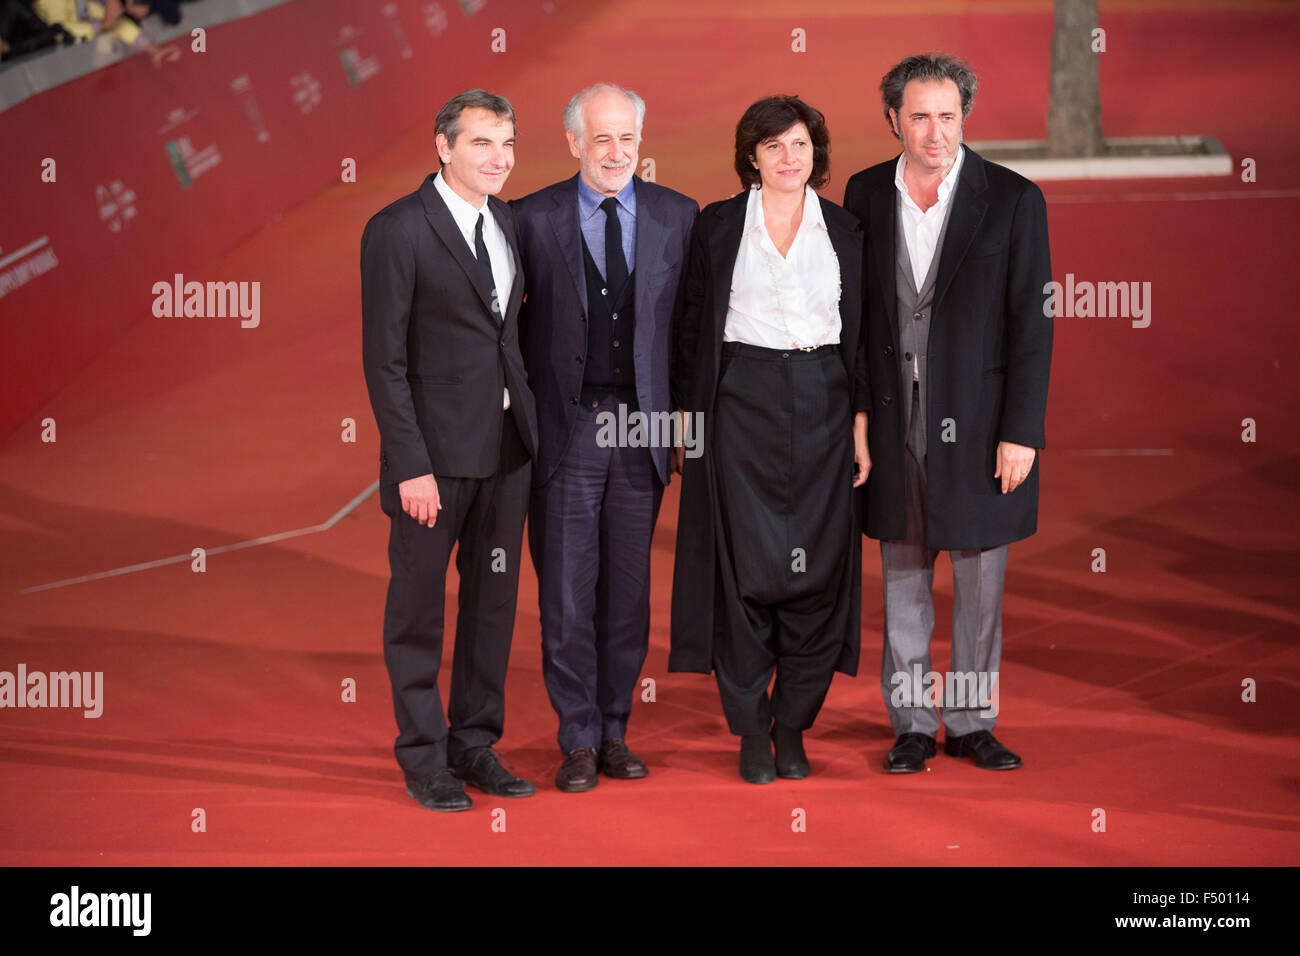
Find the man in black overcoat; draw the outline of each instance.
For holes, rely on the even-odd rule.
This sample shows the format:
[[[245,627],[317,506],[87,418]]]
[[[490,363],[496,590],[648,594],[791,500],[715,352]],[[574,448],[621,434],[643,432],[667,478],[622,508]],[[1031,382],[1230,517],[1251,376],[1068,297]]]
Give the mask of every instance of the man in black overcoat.
[[[844,204],[865,228],[865,333],[871,396],[868,437],[872,465],[865,491],[866,534],[881,541],[885,626],[881,687],[897,740],[884,762],[887,772],[919,772],[934,754],[939,723],[945,724],[945,754],[972,757],[981,769],[1012,769],[1022,761],[994,737],[1002,634],[1001,606],[1008,545],[1035,533],[1053,327],[1043,302],[1051,276],[1045,200],[1037,185],[1008,169],[985,160],[962,144],[962,131],[979,83],[968,65],[954,56],[932,54],[905,58],[884,77],[881,87],[885,117],[903,146],[901,155],[854,175],[847,185]],[[950,552],[955,590],[951,668],[946,680],[933,680],[928,648],[935,621],[931,590],[935,558],[941,549]]]

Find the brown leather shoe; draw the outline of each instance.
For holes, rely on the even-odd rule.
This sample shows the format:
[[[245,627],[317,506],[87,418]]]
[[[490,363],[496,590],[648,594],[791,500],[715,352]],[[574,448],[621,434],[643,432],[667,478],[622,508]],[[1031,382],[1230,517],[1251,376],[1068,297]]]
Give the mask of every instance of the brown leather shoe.
[[[555,778],[555,782],[558,789],[565,792],[584,792],[592,789],[598,785],[597,760],[596,749],[579,747],[568,752]]]
[[[636,779],[648,776],[648,768],[643,761],[630,751],[623,738],[613,738],[603,742],[598,755],[598,769],[609,777],[619,779]]]

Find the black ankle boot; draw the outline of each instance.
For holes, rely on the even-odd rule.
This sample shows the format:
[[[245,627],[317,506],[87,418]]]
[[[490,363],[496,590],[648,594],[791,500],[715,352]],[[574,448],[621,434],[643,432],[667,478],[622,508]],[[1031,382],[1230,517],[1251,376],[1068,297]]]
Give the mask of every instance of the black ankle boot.
[[[742,779],[754,784],[765,784],[773,782],[777,776],[773,757],[771,741],[767,734],[742,735],[741,742],[739,771]]]
[[[810,774],[810,766],[803,746],[801,730],[774,723],[771,734],[775,745],[775,773],[782,778],[803,779]]]

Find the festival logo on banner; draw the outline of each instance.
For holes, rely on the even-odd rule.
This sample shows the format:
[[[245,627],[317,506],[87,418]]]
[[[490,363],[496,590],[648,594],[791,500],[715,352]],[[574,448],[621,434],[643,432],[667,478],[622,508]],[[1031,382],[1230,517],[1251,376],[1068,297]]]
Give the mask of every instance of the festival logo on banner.
[[[97,185],[95,191],[95,201],[101,222],[105,224],[110,232],[117,233],[127,224],[136,217],[136,196],[133,190],[125,186],[120,179],[114,179],[106,185],[102,184]]]
[[[270,135],[266,128],[256,101],[251,92],[251,79],[246,73],[231,80],[230,89],[242,99],[245,113],[259,143],[265,143],[270,139]]]
[[[409,59],[413,57],[413,51],[406,38],[404,30],[397,19],[398,7],[396,3],[388,3],[382,7],[382,14],[391,20],[394,38],[397,43],[402,58]]]
[[[215,143],[201,149],[195,149],[189,135],[166,139],[164,146],[181,186],[187,188],[198,178],[221,163],[221,155],[218,147]],[[198,115],[199,111],[176,108],[169,112],[167,121],[159,131],[162,136],[173,131]]]
[[[293,102],[299,111],[305,115],[309,115],[313,110],[322,103],[321,83],[309,72],[304,72],[294,75],[290,80],[290,84]]]
[[[42,236],[7,255],[0,246],[0,298],[56,267],[59,261],[50,244],[48,236]]]
[[[354,44],[339,50],[340,61],[350,85],[355,88],[359,87],[363,82],[379,72],[380,67],[376,56],[362,57]],[[352,25],[346,25],[340,30],[338,40],[339,44],[348,44],[357,39],[359,32]]]

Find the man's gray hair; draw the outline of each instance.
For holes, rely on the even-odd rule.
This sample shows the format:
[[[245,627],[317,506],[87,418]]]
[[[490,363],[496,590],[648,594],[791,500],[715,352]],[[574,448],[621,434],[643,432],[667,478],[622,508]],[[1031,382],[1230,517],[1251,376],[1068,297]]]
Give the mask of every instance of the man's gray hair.
[[[506,98],[480,89],[474,89],[459,93],[442,106],[435,119],[435,137],[440,134],[446,135],[449,146],[453,146],[460,132],[462,113],[468,109],[484,109],[503,119],[509,119],[517,135],[517,126],[515,114],[512,106]]]
[[[564,129],[581,139],[585,129],[583,107],[588,97],[602,91],[610,90],[618,92],[627,97],[636,110],[636,130],[638,141],[641,137],[646,107],[642,98],[634,92],[614,84],[600,82],[575,93],[566,106],[563,115]]]
[[[979,86],[977,75],[967,62],[956,56],[940,52],[930,52],[925,54],[906,57],[890,70],[882,79],[880,86],[884,117],[892,133],[901,139],[890,118],[891,108],[901,117],[903,94],[907,83],[913,80],[930,81],[952,80],[958,88],[961,101],[963,122],[973,108],[975,95]]]

